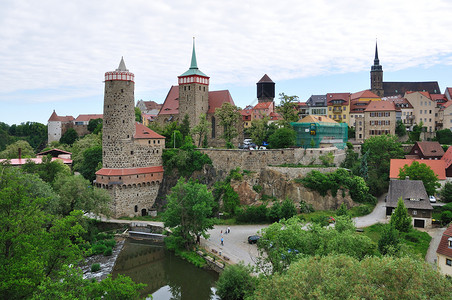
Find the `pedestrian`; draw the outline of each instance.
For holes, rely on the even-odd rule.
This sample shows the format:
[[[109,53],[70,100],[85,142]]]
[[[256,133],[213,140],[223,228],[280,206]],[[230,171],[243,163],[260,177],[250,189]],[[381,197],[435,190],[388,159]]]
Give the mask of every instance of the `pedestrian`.
[[[222,237],[223,234],[223,230],[222,229],[220,233]]]
[[[222,247],[224,245],[224,241],[222,236],[221,238],[221,243]]]
[[[228,233],[230,233],[230,227],[227,228]]]

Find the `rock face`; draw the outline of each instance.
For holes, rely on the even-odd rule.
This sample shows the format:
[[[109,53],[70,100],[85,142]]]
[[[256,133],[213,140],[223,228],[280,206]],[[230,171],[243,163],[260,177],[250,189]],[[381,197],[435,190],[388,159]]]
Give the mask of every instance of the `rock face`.
[[[273,168],[269,167],[264,169],[259,173],[253,173],[245,176],[243,180],[231,182],[231,186],[239,195],[241,204],[248,205],[256,205],[261,204],[260,199],[262,195],[269,195],[281,200],[288,198],[294,201],[294,202],[299,209],[301,200],[310,205],[316,210],[336,210],[343,202],[349,207],[358,205],[350,198],[348,190],[338,191],[336,197],[332,196],[330,192],[325,196],[321,196],[318,192],[305,188],[302,184],[296,183],[293,179],[303,177],[301,176],[296,176],[297,169],[303,176],[307,173],[305,168],[301,169],[287,168]],[[276,169],[290,169],[291,174],[285,174]],[[260,186],[261,191],[258,193],[252,188],[256,185]],[[331,167],[324,170],[318,169],[316,170],[327,172],[332,172]]]
[[[261,199],[263,195],[273,196],[280,200],[288,198],[294,201],[298,209],[301,201],[311,205],[316,210],[335,210],[344,202],[349,208],[357,205],[350,197],[348,190],[339,190],[336,196],[332,196],[330,192],[325,196],[322,196],[317,192],[306,188],[301,184],[295,182],[294,179],[303,177],[312,170],[316,170],[327,173],[335,171],[337,168],[333,167],[327,168],[295,168],[273,167],[267,167],[258,172],[252,172],[243,176],[243,179],[238,181],[231,181],[232,188],[238,193],[241,205],[258,205],[262,204]],[[226,171],[216,169],[212,166],[205,166],[202,171],[197,171],[190,177],[200,183],[206,184],[210,190],[216,182],[225,179],[228,174]],[[172,187],[176,184],[179,177],[178,172],[171,172],[171,174],[165,174],[156,202],[157,208],[161,208],[165,203],[165,196],[170,192]]]

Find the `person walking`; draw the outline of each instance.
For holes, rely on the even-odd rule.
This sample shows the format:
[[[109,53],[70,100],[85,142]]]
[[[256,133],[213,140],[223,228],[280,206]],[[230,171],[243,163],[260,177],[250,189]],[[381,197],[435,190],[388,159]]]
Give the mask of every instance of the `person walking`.
[[[230,233],[230,227],[227,228],[227,233]]]
[[[221,238],[221,244],[223,247],[224,244],[224,240],[222,236]]]

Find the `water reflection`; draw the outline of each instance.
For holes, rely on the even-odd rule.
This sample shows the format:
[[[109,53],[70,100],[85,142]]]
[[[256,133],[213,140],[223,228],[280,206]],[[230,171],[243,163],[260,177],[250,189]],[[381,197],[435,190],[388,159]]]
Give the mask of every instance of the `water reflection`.
[[[135,281],[147,284],[147,286],[143,292],[143,296],[152,294],[155,300],[166,299],[216,299],[214,286],[218,276],[215,272],[202,270],[175,256],[160,245],[145,241],[137,241],[130,239],[125,242],[124,247],[118,257],[113,273],[113,278],[118,274],[127,275]]]

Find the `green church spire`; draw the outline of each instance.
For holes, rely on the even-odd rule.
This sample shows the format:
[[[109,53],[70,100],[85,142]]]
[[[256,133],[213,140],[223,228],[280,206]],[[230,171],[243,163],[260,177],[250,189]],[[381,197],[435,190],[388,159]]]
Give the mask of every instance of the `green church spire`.
[[[208,77],[208,76],[198,69],[196,57],[195,46],[195,39],[193,36],[193,46],[191,62],[190,68],[186,72],[179,76],[183,76],[196,75]]]

